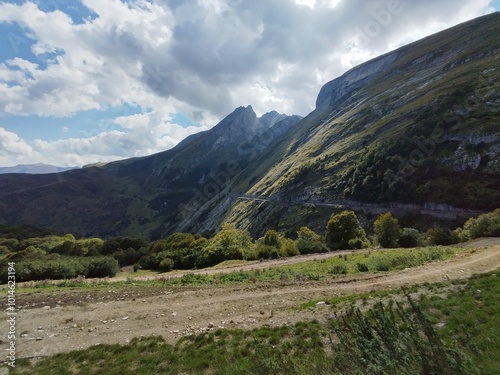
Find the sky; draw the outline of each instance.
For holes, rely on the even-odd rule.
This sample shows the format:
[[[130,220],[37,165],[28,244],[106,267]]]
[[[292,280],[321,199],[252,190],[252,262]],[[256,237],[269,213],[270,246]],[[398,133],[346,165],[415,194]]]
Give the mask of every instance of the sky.
[[[356,65],[401,46],[457,24],[500,9],[500,0],[130,0],[44,0],[26,1],[0,0],[0,166],[41,163],[63,166],[76,166],[148,155],[171,148],[188,135],[211,128],[237,107],[251,105],[259,116],[272,110],[288,114],[306,115],[313,110],[317,94],[323,85]]]

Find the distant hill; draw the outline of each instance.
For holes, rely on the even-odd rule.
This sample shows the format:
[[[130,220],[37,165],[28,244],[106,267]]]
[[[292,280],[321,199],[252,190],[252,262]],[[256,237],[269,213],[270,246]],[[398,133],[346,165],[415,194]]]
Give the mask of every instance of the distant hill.
[[[170,150],[146,157],[129,159],[50,175],[0,175],[0,224],[45,226],[82,235],[97,235],[105,237],[120,235],[160,238],[176,231],[213,232],[223,223],[230,222],[247,229],[255,236],[262,235],[267,228],[291,233],[304,224],[321,231],[329,215],[336,210],[354,208],[368,220],[381,211],[387,210],[406,215],[428,214],[447,219],[461,216],[465,217],[500,207],[500,72],[498,64],[500,53],[500,13],[494,13],[459,25],[388,53],[358,66],[324,85],[318,95],[316,109],[304,118],[279,114],[273,111],[258,118],[250,106],[238,108],[210,130],[192,135]]]
[[[58,167],[53,165],[49,165],[41,163],[34,164],[21,164],[11,167],[0,167],[0,174],[13,173],[39,174],[56,173],[65,171],[73,169],[78,169],[78,167]]]

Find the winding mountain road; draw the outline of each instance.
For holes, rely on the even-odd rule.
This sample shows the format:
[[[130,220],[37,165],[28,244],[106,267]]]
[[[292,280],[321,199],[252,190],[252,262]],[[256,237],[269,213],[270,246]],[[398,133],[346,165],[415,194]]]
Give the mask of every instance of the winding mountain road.
[[[474,216],[478,216],[485,211],[464,209],[454,207],[446,205],[432,204],[427,204],[419,205],[415,204],[387,203],[382,204],[372,203],[367,203],[351,200],[334,200],[327,202],[317,199],[303,199],[295,197],[281,198],[283,197],[269,197],[260,195],[246,194],[232,194],[231,197],[235,200],[250,200],[262,202],[278,202],[281,204],[289,204],[312,205],[330,207],[338,209],[348,209],[356,211],[361,211],[367,214],[379,214],[387,212],[399,213],[414,212],[418,211],[422,214],[429,215],[442,218],[453,219],[459,216],[463,216],[467,217]]]

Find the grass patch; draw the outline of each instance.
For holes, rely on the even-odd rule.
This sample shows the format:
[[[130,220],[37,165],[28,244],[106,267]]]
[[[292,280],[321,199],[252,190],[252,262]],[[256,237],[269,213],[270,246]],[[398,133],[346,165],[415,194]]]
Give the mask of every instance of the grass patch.
[[[257,263],[258,261],[237,260],[226,260],[212,267],[214,269],[226,268],[233,267],[242,266],[254,263]]]
[[[44,281],[26,283],[17,289],[18,293],[44,291],[91,289],[93,290],[118,289],[134,287],[197,286],[203,285],[246,284],[259,282],[288,281],[313,281],[328,277],[341,277],[346,275],[370,272],[375,273],[401,270],[410,267],[414,267],[438,260],[447,260],[460,253],[474,251],[466,247],[449,247],[438,246],[434,247],[407,249],[359,251],[348,255],[336,256],[321,260],[312,260],[290,265],[273,267],[268,269],[245,271],[238,271],[209,275],[197,272],[189,273],[179,277],[174,277],[164,280],[136,280],[131,273],[127,279],[113,282],[106,279],[95,279],[89,282],[79,278],[62,280],[55,283]]]

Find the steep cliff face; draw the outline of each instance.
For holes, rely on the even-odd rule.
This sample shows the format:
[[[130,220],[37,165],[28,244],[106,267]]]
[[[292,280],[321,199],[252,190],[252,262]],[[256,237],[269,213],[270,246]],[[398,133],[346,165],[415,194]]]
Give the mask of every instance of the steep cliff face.
[[[341,76],[327,83],[321,88],[316,101],[316,109],[330,108],[341,105],[343,100],[347,99],[353,95],[356,91],[372,82],[382,75],[393,62],[398,59],[400,52],[391,52],[352,69]]]

